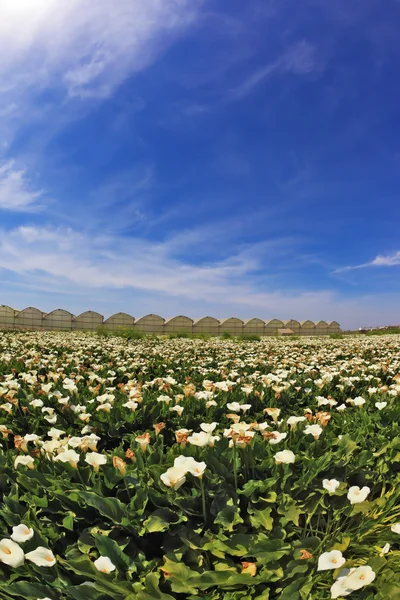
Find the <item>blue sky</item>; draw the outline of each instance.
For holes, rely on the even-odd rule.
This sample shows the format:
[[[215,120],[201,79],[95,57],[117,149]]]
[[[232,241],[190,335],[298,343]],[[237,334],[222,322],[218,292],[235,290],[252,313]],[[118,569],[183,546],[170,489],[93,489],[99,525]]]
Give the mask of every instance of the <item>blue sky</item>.
[[[400,112],[399,43],[400,2],[396,0],[205,0],[71,0],[2,0],[0,7],[0,303],[19,308],[35,306],[46,312],[59,307],[77,314],[90,308],[107,316],[123,310],[137,317],[147,314],[257,318],[337,319],[344,327],[399,322],[400,262]]]

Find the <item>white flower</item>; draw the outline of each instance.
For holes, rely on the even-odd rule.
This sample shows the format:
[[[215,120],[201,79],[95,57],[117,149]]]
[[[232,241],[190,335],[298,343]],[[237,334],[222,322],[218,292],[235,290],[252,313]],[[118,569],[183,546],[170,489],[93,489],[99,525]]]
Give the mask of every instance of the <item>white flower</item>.
[[[35,550],[30,552],[25,555],[26,559],[29,560],[38,566],[45,567],[49,567],[53,566],[56,562],[55,557],[51,550],[41,546],[38,546]]]
[[[13,567],[17,567],[21,566],[24,562],[24,553],[20,546],[12,540],[6,539],[2,539],[0,542],[0,561],[9,566]]]
[[[277,408],[271,407],[273,408],[267,408],[262,412],[266,413],[276,422],[281,412],[281,410]]]
[[[371,583],[375,579],[376,575],[370,566],[365,565],[350,570],[350,574],[346,576],[345,581],[345,587],[351,590],[357,590]]]
[[[332,551],[323,553],[318,560],[318,566],[317,570],[320,571],[340,568],[346,561],[341,552],[337,550]]]
[[[95,452],[91,452],[86,454],[85,458],[85,462],[92,466],[93,466],[94,470],[97,471],[99,470],[99,466],[107,463],[107,457],[102,454]]]
[[[214,400],[210,400],[206,402],[206,408],[208,408],[212,407],[217,406],[217,402]]]
[[[184,407],[179,405],[176,405],[170,408],[169,409],[170,412],[177,412],[180,417],[183,411],[184,411]]]
[[[69,463],[73,468],[77,468],[77,464],[79,461],[80,456],[75,450],[71,449],[67,450],[65,450],[53,458],[53,461],[59,461],[65,463]]]
[[[35,434],[27,434],[24,436],[24,440],[27,442],[28,442],[32,441],[35,442],[40,439],[40,436],[39,436]]]
[[[73,448],[79,447],[82,443],[82,437],[74,436],[72,436],[68,441],[68,445],[72,447]]]
[[[376,402],[375,405],[376,408],[378,408],[378,410],[381,410],[387,406],[387,402]]]
[[[111,403],[107,402],[103,404],[99,404],[96,408],[96,411],[103,411],[109,413],[113,406]]]
[[[29,456],[19,456],[15,458],[14,463],[14,468],[18,468],[16,467],[20,464],[29,468],[33,469],[34,460],[33,457]]]
[[[36,408],[40,408],[43,407],[44,404],[42,400],[38,399],[33,399],[29,404],[34,407]]]
[[[57,422],[57,415],[53,414],[55,415],[49,416],[45,416],[44,419],[49,423],[53,425],[54,424]]]
[[[184,484],[186,480],[186,469],[179,467],[170,467],[167,471],[160,476],[161,481],[167,486],[172,488],[176,490]]]
[[[53,439],[58,439],[63,435],[65,434],[65,431],[52,427],[48,432],[48,434],[47,435]]]
[[[383,547],[381,551],[380,556],[382,556],[388,553],[390,549],[390,544],[388,543],[386,543],[384,547]]]
[[[132,400],[130,400],[128,401],[121,406],[123,406],[129,408],[133,411],[138,407],[138,403]]]
[[[98,571],[108,574],[115,570],[116,568],[112,561],[107,557],[100,556],[95,562],[94,560],[94,565]]]
[[[227,406],[228,409],[234,412],[238,412],[241,410],[241,406],[238,402],[234,402],[232,403],[228,403]]]
[[[271,435],[274,437],[269,437],[268,440],[271,445],[277,444],[287,437],[287,433],[282,433],[278,432],[274,431],[276,432],[271,432]]]
[[[337,409],[335,410],[341,411],[345,410],[347,408],[345,404],[341,404],[341,405],[334,407]]]
[[[76,391],[77,389],[77,388],[74,381],[68,378],[65,378],[63,382],[63,388],[69,391]]]
[[[207,433],[211,434],[215,429],[218,424],[217,422],[210,423],[212,424],[202,423],[200,424],[200,428],[206,433]]]
[[[306,417],[302,416],[292,416],[287,419],[287,424],[293,429],[296,427],[297,423],[302,422],[306,420]]]
[[[205,462],[198,462],[192,457],[179,456],[175,459],[174,464],[174,468],[179,468],[188,472],[197,477],[201,478],[207,466]]]
[[[248,410],[252,408],[252,405],[250,404],[242,404],[241,407],[240,407],[244,414],[247,410]]]
[[[370,492],[370,488],[366,486],[365,486],[361,489],[357,486],[353,486],[349,488],[348,492],[347,497],[351,504],[354,504],[362,502],[365,500]]]
[[[194,433],[190,436],[188,436],[187,440],[190,444],[201,447],[204,447],[210,444],[211,438],[212,436],[208,433],[207,433],[203,431],[198,433]]]
[[[195,463],[196,463],[195,459],[192,457],[188,457],[181,455],[179,457],[175,458],[173,467],[180,468],[183,470],[187,472],[191,466]]]
[[[393,524],[391,527],[391,531],[395,533],[400,534],[400,521],[399,523]]]
[[[345,596],[347,596],[353,591],[346,588],[345,583],[346,577],[339,577],[334,583],[331,587],[330,592],[331,590],[331,598],[334,599]]]
[[[165,395],[160,395],[157,399],[158,402],[163,402],[167,404],[169,404],[170,403],[172,399],[169,396]]]
[[[322,427],[320,425],[314,424],[315,425],[310,425],[305,428],[304,430],[304,434],[308,435],[312,435],[315,439],[318,439],[323,431]]]
[[[295,455],[292,451],[288,450],[284,450],[275,454],[274,457],[276,464],[282,464],[280,463],[287,464],[294,463],[295,461]]]
[[[33,529],[28,527],[24,524],[19,524],[21,525],[15,526],[12,528],[13,532],[11,536],[11,539],[16,542],[22,543],[29,540],[33,537],[34,533]]]
[[[335,492],[338,487],[339,487],[340,483],[338,480],[334,479],[330,480],[326,479],[324,479],[322,483],[323,488],[329,492],[331,494]]]
[[[367,401],[363,398],[361,397],[357,397],[353,399],[351,398],[349,398],[345,401],[355,406],[362,406]]]

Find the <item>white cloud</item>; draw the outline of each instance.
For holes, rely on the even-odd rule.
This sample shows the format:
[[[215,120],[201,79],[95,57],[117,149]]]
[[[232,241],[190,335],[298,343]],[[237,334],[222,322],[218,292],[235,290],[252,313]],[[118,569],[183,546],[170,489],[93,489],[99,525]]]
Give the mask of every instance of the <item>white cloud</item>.
[[[392,254],[386,255],[379,255],[369,262],[358,265],[342,267],[335,270],[334,273],[339,273],[346,272],[358,269],[362,269],[370,267],[391,267],[400,265],[400,251],[397,251]]]
[[[398,251],[390,255],[383,256],[379,255],[369,264],[372,266],[395,266],[400,265],[400,251]]]
[[[33,92],[57,84],[66,90],[69,96],[92,97],[107,97],[127,76],[148,66],[171,40],[193,21],[200,0],[86,0],[0,0],[0,93],[13,95],[27,89]]]
[[[267,65],[257,70],[244,80],[238,87],[231,91],[230,95],[231,99],[241,99],[249,94],[260,84],[276,73],[286,72],[299,75],[303,75],[321,68],[317,56],[317,51],[315,46],[305,40],[303,40],[291,46],[274,61]]]
[[[0,210],[21,211],[27,212],[40,209],[38,201],[43,195],[43,191],[35,191],[32,187],[27,178],[25,170],[17,167],[14,161],[0,162]]]
[[[165,317],[182,314],[197,318],[207,313],[220,318],[234,315],[245,319],[252,317],[338,320],[344,327],[356,327],[370,323],[385,323],[396,318],[398,301],[387,294],[364,296],[347,299],[330,290],[307,291],[296,289],[284,289],[268,288],[264,274],[262,282],[257,276],[261,261],[264,272],[269,270],[265,255],[269,252],[274,263],[274,247],[247,247],[225,260],[203,264],[196,264],[175,257],[176,245],[182,248],[182,237],[177,243],[172,239],[159,243],[138,239],[125,239],[104,235],[89,235],[70,229],[44,228],[25,226],[13,230],[0,232],[0,267],[3,282],[7,280],[7,294],[2,294],[2,302],[21,307],[31,304],[47,310],[56,308],[55,303],[76,313],[89,309],[108,314],[122,310],[137,316],[155,311]]]

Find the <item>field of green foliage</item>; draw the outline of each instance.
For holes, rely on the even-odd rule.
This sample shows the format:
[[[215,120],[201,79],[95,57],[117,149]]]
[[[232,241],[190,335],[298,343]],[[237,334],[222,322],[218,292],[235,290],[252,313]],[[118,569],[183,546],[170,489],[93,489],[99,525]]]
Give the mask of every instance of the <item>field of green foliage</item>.
[[[135,340],[76,333],[0,332],[0,599],[49,600],[200,600],[324,600],[349,597],[353,600],[400,600],[400,336],[256,341],[146,338]]]

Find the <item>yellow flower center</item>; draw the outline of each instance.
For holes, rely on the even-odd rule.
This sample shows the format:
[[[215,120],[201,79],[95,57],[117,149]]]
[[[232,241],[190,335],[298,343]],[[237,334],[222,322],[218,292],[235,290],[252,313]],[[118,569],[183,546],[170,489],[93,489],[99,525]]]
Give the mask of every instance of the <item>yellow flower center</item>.
[[[12,551],[8,548],[4,548],[3,551],[5,554],[10,555],[12,554]]]
[[[51,555],[47,555],[49,556],[46,556],[46,560],[49,562],[52,562],[53,561],[53,557]]]

